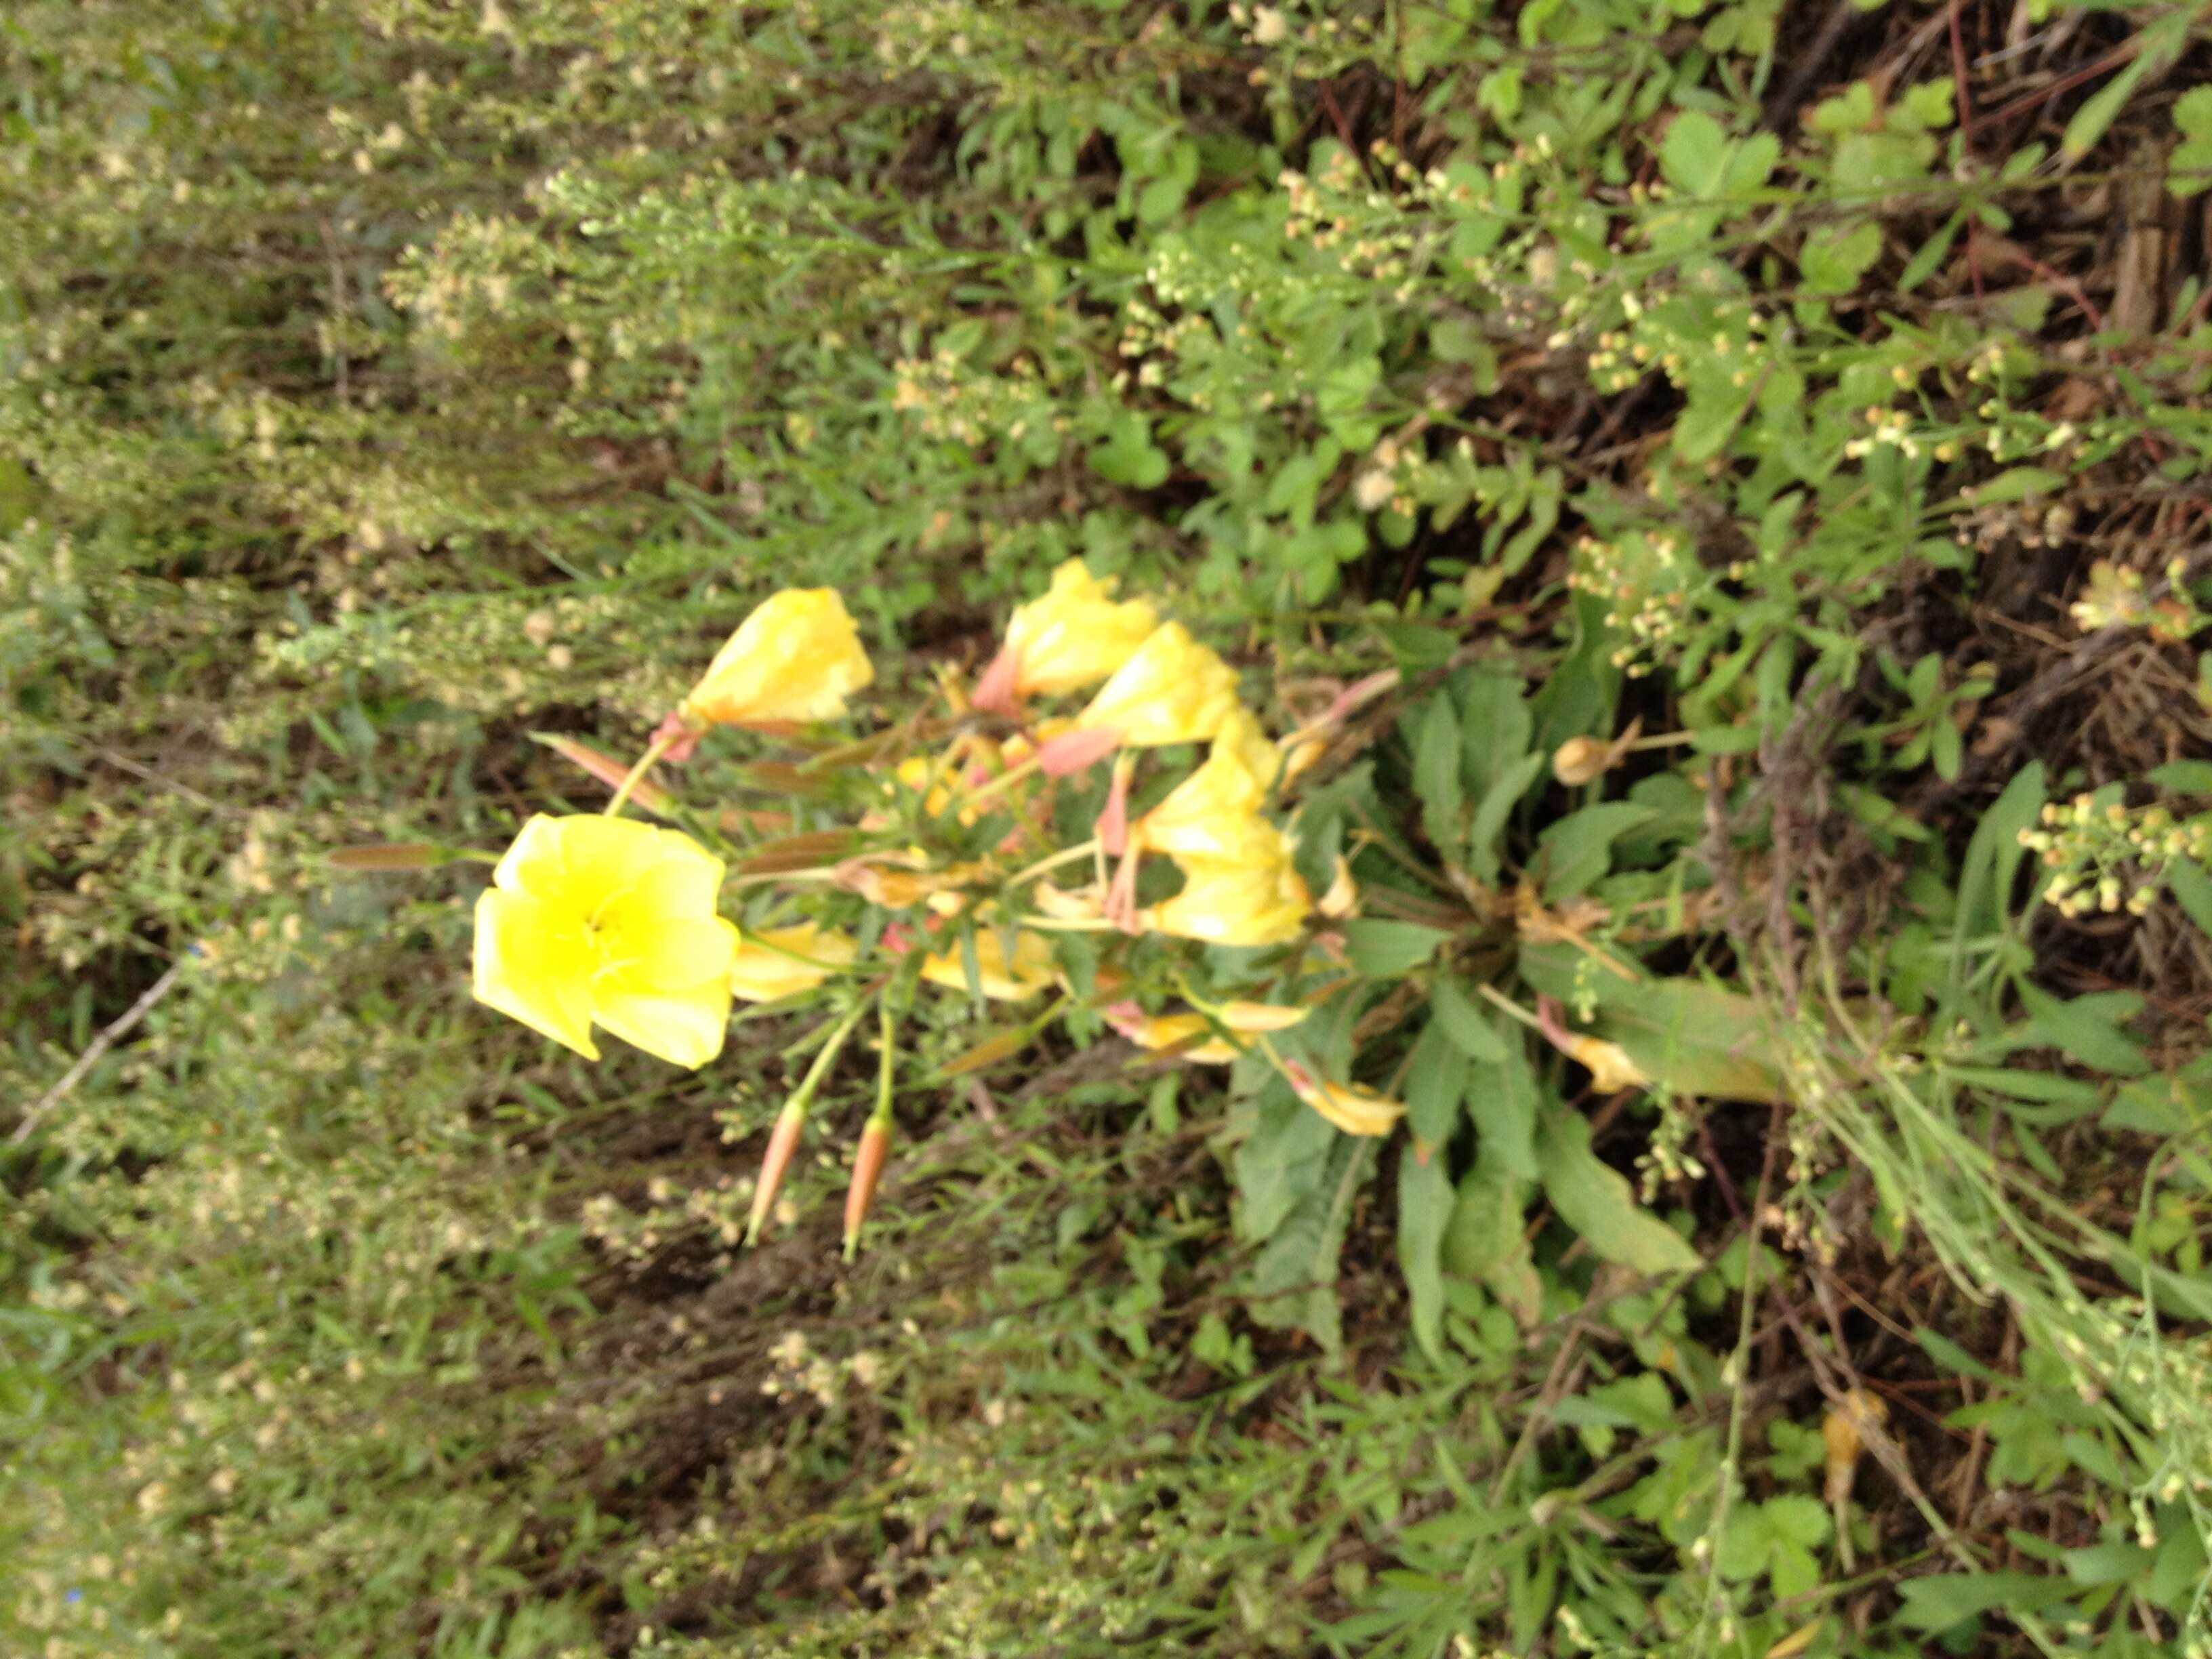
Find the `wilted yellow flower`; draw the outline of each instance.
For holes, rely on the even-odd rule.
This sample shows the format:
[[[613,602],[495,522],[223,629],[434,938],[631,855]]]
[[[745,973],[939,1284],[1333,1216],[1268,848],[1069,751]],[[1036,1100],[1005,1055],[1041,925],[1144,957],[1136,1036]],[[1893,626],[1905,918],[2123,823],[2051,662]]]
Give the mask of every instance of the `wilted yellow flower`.
[[[1559,1046],[1571,1057],[1588,1068],[1592,1075],[1592,1086],[1598,1093],[1613,1093],[1626,1088],[1647,1088],[1652,1080],[1619,1044],[1586,1034],[1571,1034]]]
[[[835,969],[851,965],[858,955],[856,942],[848,935],[809,922],[744,933],[728,973],[732,990],[737,998],[757,1002],[772,1001],[812,990],[824,981]]]
[[[1115,732],[1122,746],[1141,748],[1212,739],[1237,708],[1236,673],[1213,650],[1194,641],[1182,624],[1170,621],[1154,630],[1105,684],[1073,723],[1077,730]]]
[[[1235,859],[1242,855],[1253,841],[1251,827],[1280,758],[1248,710],[1234,708],[1215,738],[1208,759],[1139,821],[1133,832],[1132,845],[1141,849],[1163,851],[1178,858]]]
[[[1377,1137],[1387,1135],[1406,1112],[1405,1104],[1359,1085],[1334,1084],[1315,1078],[1302,1066],[1293,1064],[1285,1067],[1299,1097],[1341,1132],[1356,1136]]]
[[[1589,736],[1577,736],[1562,744],[1554,752],[1551,767],[1556,781],[1574,787],[1592,781],[1611,769],[1619,758],[1611,744]]]
[[[501,861],[477,907],[473,987],[476,998],[589,1058],[599,1058],[590,1028],[595,1024],[640,1048],[682,1066],[697,1067],[720,1053],[726,1032],[731,993],[728,974],[738,941],[736,927],[715,913],[725,865],[681,833],[623,818],[538,816],[530,819]]]
[[[1144,920],[1156,932],[1225,945],[1257,946],[1285,943],[1298,936],[1312,908],[1311,894],[1293,865],[1288,837],[1263,820],[1253,819],[1256,831],[1243,855],[1233,860],[1180,860],[1186,880],[1182,891],[1146,911]]]
[[[835,719],[844,713],[848,696],[872,684],[873,671],[840,595],[831,588],[780,591],[757,608],[726,641],[680,708],[683,716],[695,722],[732,724]]]
[[[1010,689],[1015,696],[1067,694],[1099,684],[1123,666],[1158,626],[1153,605],[1141,599],[1118,603],[1112,599],[1116,582],[1096,579],[1080,560],[1069,560],[1056,568],[1046,594],[1018,609],[1009,621],[997,671],[1001,680],[1011,677]]]
[[[1865,1389],[1848,1389],[1837,1407],[1825,1414],[1822,1424],[1826,1499],[1833,1507],[1849,1498],[1864,1446],[1864,1435],[1869,1427],[1885,1425],[1889,1413],[1887,1401]]]
[[[1310,1009],[1235,1000],[1218,1007],[1212,1021],[1200,1012],[1188,1012],[1115,1022],[1116,1030],[1140,1047],[1155,1052],[1192,1042],[1174,1057],[1195,1063],[1229,1064],[1241,1056],[1243,1047],[1215,1034],[1217,1025],[1241,1036],[1285,1030],[1304,1020]]]
[[[1333,920],[1346,919],[1358,912],[1360,896],[1359,889],[1346,858],[1340,853],[1336,855],[1333,882],[1318,901],[1317,908],[1324,917]]]
[[[987,998],[1018,1001],[1033,996],[1053,983],[1054,963],[1048,944],[1042,936],[1030,931],[1017,933],[1012,963],[1007,961],[1000,929],[979,927],[974,936],[980,989]],[[923,980],[965,993],[969,986],[961,951],[956,947],[952,951],[927,955],[921,972]]]

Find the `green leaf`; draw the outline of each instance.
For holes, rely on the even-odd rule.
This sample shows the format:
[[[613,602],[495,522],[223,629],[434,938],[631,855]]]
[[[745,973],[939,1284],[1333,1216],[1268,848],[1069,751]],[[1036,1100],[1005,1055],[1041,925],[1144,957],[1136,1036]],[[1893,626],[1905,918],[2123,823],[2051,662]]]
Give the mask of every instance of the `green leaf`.
[[[1526,755],[1506,769],[1504,775],[1488,787],[1480,801],[1470,826],[1467,868],[1475,878],[1486,884],[1495,884],[1502,869],[1498,846],[1514,808],[1546,768],[1546,757],[1539,753]]]
[[[1606,873],[1610,866],[1612,844],[1618,836],[1657,816],[1653,808],[1629,802],[1610,802],[1586,807],[1552,823],[1540,839],[1540,846],[1547,860],[1541,895],[1548,904],[1579,895]]]
[[[2162,74],[2176,58],[2197,19],[2194,8],[2180,7],[2142,30],[2136,56],[2128,64],[2081,105],[2068,125],[2060,146],[2068,161],[2078,161],[2094,148],[2136,91],[2154,70]]]
[[[1684,462],[1698,465],[1723,453],[1751,405],[1752,388],[1738,388],[1730,383],[1712,386],[1701,383],[1693,386],[1688,401],[1673,430],[1673,447]]]
[[[1461,712],[1460,724],[1465,744],[1466,779],[1471,791],[1484,795],[1520,767],[1529,749],[1534,725],[1519,674],[1475,667],[1455,679],[1454,690]]]
[[[1439,975],[1431,988],[1431,1004],[1436,1024],[1462,1051],[1473,1059],[1494,1064],[1503,1063],[1506,1057],[1506,1045],[1495,1024],[1496,1016],[1485,1013],[1455,979]]]
[[[2075,1583],[2091,1586],[2126,1583],[2148,1571],[2155,1559],[2153,1552],[2129,1540],[2112,1540],[2106,1543],[2066,1550],[2063,1558],[2066,1571]]]
[[[1450,696],[1441,693],[1431,698],[1420,716],[1414,749],[1414,790],[1421,806],[1424,823],[1431,842],[1450,858],[1458,848],[1462,811],[1462,740],[1458,720]]]
[[[2014,1571],[1931,1575],[1906,1579],[1898,1587],[1902,1604],[1896,1617],[1905,1625],[1924,1631],[1947,1631],[1998,1608],[2037,1611],[2065,1597],[2068,1587],[2064,1582]]]
[[[1993,1385],[2002,1385],[2002,1379],[1953,1340],[1931,1329],[1923,1328],[1914,1331],[1914,1339],[1936,1364],[1953,1374],[1966,1376]]]
[[[1089,453],[1090,467],[1107,481],[1140,489],[1153,489],[1164,481],[1170,468],[1168,455],[1151,442],[1149,422],[1133,411],[1122,411],[1107,436]]]
[[[2212,797],[2212,761],[2179,760],[2160,765],[2146,775],[2147,781],[2158,787],[2185,795]]]
[[[2019,844],[2018,835],[2035,823],[2045,798],[2044,768],[2039,762],[2033,763],[2014,775],[1996,801],[1982,814],[1962,861],[1959,885],[1955,939],[1960,941],[1996,932],[2008,910],[2013,884],[2025,849]]]
[[[1400,1263],[1409,1291],[1413,1331],[1425,1353],[1437,1364],[1445,1363],[1442,1322],[1445,1303],[1443,1273],[1443,1242],[1455,1208],[1455,1197],[1440,1148],[1423,1161],[1409,1148],[1400,1162],[1397,1244]]]
[[[1361,918],[1343,923],[1347,957],[1356,972],[1370,978],[1399,977],[1428,960],[1449,935],[1444,931],[1417,923],[1383,919]]]
[[[1844,295],[1855,290],[1862,276],[1880,258],[1883,242],[1879,225],[1871,220],[1862,220],[1850,225],[1825,228],[1808,235],[1799,252],[1799,266],[1806,289],[1820,295]]]
[[[1935,273],[1948,256],[1966,220],[1966,210],[1962,209],[1955,212],[1912,256],[1898,278],[1899,291],[1911,293]]]
[[[1594,1034],[1618,1043],[1655,1082],[1678,1093],[1771,1103],[1786,1096],[1779,1065],[1773,1057],[1771,1027],[1756,1000],[1713,986],[1681,977],[1626,979],[1607,969],[1591,975],[1585,987],[1599,1010]],[[1533,987],[1565,1002],[1574,999],[1580,980],[1581,953],[1570,945],[1523,946],[1519,954],[1519,970]]]
[[[1336,1285],[1340,1259],[1353,1198],[1376,1142],[1365,1138],[1336,1135],[1319,1182],[1299,1201],[1251,1265],[1249,1280],[1249,1313],[1255,1322],[1273,1328],[1298,1328],[1306,1331],[1326,1352],[1334,1354],[1342,1346],[1341,1310]]]
[[[1628,1180],[1598,1159],[1589,1147],[1589,1123],[1577,1114],[1561,1112],[1547,1115],[1538,1124],[1537,1156],[1544,1191],[1560,1218],[1604,1258],[1645,1274],[1696,1271],[1705,1265],[1701,1255],[1675,1231],[1638,1206]]]
[[[1501,1169],[1520,1179],[1534,1180],[1538,1171],[1535,1147],[1535,1126],[1540,1102],[1540,1086],[1524,1045],[1516,1042],[1509,1047],[1503,1064],[1493,1065],[1474,1062],[1468,1081],[1465,1097],[1467,1108],[1480,1133],[1484,1157],[1493,1158]]]
[[[1972,508],[2015,502],[2030,497],[2052,493],[2066,484],[2065,476],[2041,467],[2017,465],[1968,490],[1961,490],[1960,500],[1963,507]]]
[[[2212,937],[2212,874],[2185,859],[2178,859],[2168,867],[2167,884],[2177,902],[2202,932]]]
[[[1701,111],[1689,111],[1677,116],[1669,127],[1661,148],[1661,167],[1668,182],[1692,197],[1708,198],[1718,193],[1725,176],[1729,145],[1725,132],[1717,119]]]
[[[1461,1180],[1442,1250],[1443,1263],[1454,1274],[1483,1284],[1523,1327],[1534,1323],[1540,1315],[1540,1286],[1523,1225],[1528,1187],[1486,1156]]]
[[[1766,1499],[1761,1506],[1769,1528],[1774,1534],[1807,1549],[1818,1549],[1828,1540],[1832,1527],[1832,1516],[1826,1506],[1816,1498],[1804,1494],[1783,1494]]]
[[[1405,1091],[1408,1126],[1416,1140],[1425,1147],[1439,1146],[1449,1139],[1456,1126],[1466,1093],[1469,1066],[1468,1057],[1447,1037],[1439,1021],[1431,1020],[1415,1042],[1407,1061]]]
[[[2021,1046],[2046,1044],[2058,1048],[2082,1064],[2114,1075],[2133,1077],[2149,1070],[2149,1062],[2140,1044],[2118,1029],[2119,1021],[2133,1018],[2141,1009],[2142,999],[2130,993],[2099,993],[2062,1000],[2029,983],[2020,986],[2022,1003],[2030,1018],[2027,1025],[2011,1033],[2012,1041]]]

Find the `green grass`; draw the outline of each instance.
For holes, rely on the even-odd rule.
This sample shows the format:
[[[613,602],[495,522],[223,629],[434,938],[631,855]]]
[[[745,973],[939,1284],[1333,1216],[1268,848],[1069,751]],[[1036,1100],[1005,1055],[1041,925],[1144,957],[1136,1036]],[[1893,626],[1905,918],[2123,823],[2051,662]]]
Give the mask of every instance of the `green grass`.
[[[0,903],[6,958],[0,1143],[0,1649],[62,1656],[1237,1653],[1796,1656],[2207,1651],[2212,885],[2191,830],[2212,796],[2202,540],[2211,337],[2191,257],[2211,120],[2195,9],[1990,8],[1415,4],[1213,8],[270,0],[233,6],[23,2],[0,21]],[[1194,622],[1280,731],[1366,673],[1400,672],[1303,787],[1300,851],[1318,890],[1343,851],[1364,894],[1343,946],[1360,983],[1299,1053],[1407,1100],[1409,1129],[1379,1146],[1338,1136],[1261,1067],[1147,1069],[1079,1019],[966,1086],[912,1084],[867,1249],[838,1261],[836,1197],[875,1078],[860,1054],[833,1072],[771,1240],[738,1247],[763,1138],[804,1060],[805,1012],[749,1019],[696,1078],[623,1050],[589,1067],[467,1000],[471,868],[347,872],[329,851],[378,841],[495,848],[530,811],[605,798],[530,732],[632,754],[730,628],[773,586],[835,584],[860,617],[896,715],[1073,556]],[[1654,1086],[1616,1096],[1492,999],[1616,1042]],[[1841,1497],[1822,1437],[1863,1389],[1886,1408]],[[916,1079],[975,1038],[951,1000],[908,1027]],[[738,746],[714,744],[685,781],[698,802],[737,798]],[[150,1011],[49,1103],[71,1064],[179,963]],[[1648,738],[1564,781],[1554,757]]]

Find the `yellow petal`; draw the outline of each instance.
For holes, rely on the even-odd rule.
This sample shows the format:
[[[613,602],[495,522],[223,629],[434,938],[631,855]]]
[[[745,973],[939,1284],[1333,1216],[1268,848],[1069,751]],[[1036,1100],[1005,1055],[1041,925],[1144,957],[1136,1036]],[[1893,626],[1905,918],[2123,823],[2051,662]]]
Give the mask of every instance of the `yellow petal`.
[[[1329,887],[1318,902],[1318,908],[1323,916],[1332,920],[1341,920],[1356,914],[1359,901],[1359,890],[1346,857],[1340,853],[1336,855],[1334,878]]]
[[[1195,641],[1181,623],[1167,623],[1153,631],[1112,677],[1074,722],[1079,730],[1110,729],[1119,732],[1126,747],[1149,747],[1212,739],[1237,708],[1236,673],[1211,648]]]
[[[1256,747],[1265,771],[1254,770],[1255,747],[1234,727],[1243,724],[1257,733],[1256,723],[1240,708],[1214,743],[1206,760],[1139,821],[1135,832],[1143,847],[1180,858],[1233,859],[1243,856],[1253,838],[1251,825],[1265,797],[1275,762],[1274,750],[1262,739]]]
[[[514,1018],[591,1060],[599,1056],[589,1030],[592,1010],[591,982],[596,962],[579,921],[540,899],[494,887],[480,896],[476,910],[472,992],[477,1000]]]
[[[1249,856],[1232,860],[1194,860],[1182,862],[1187,881],[1182,891],[1146,912],[1146,922],[1157,932],[1224,945],[1256,946],[1284,943],[1298,937],[1313,907],[1310,894],[1291,860],[1289,838],[1263,821],[1253,820],[1266,835],[1255,838]]]
[[[722,647],[684,704],[686,712],[700,720],[726,723],[831,720],[844,714],[848,696],[872,684],[874,672],[841,597],[833,588],[780,591],[754,611]]]
[[[1282,751],[1274,741],[1267,738],[1255,716],[1240,704],[1224,719],[1214,739],[1215,749],[1228,749],[1241,763],[1263,791],[1273,784],[1282,765]]]
[[[731,994],[726,979],[715,979],[684,991],[661,995],[604,992],[594,998],[593,1013],[599,1024],[629,1043],[676,1065],[696,1069],[720,1054],[727,1031]]]
[[[710,908],[722,876],[723,864],[680,832],[632,820],[594,814],[554,817],[540,814],[528,820],[495,871],[495,884],[509,890],[526,893],[586,916],[632,890],[647,877],[678,883],[684,902]]]
[[[709,981],[725,981],[738,943],[735,926],[718,916],[672,915],[621,905],[605,916],[598,937],[600,966],[594,1000],[610,994],[665,994],[683,993]]]
[[[1244,1034],[1268,1033],[1288,1029],[1303,1022],[1311,1012],[1310,1007],[1272,1005],[1247,1001],[1233,1001],[1221,1005],[1215,1012],[1219,1022],[1231,1030]]]
[[[1562,1046],[1565,1053],[1592,1072],[1592,1088],[1599,1093],[1613,1093],[1624,1089],[1648,1087],[1652,1080],[1620,1045],[1587,1034],[1571,1034]]]
[[[1140,599],[1117,603],[1112,600],[1115,581],[1095,579],[1080,560],[1070,560],[1055,570],[1048,593],[1017,610],[1008,624],[1004,642],[1018,656],[1017,690],[1022,695],[1060,695],[1082,690],[1108,678],[1126,664],[1158,625],[1152,605]]]
[[[1008,963],[999,930],[983,927],[974,935],[980,988],[987,998],[1021,1001],[1035,995],[1053,982],[1054,966],[1050,947],[1042,937],[1030,931],[1017,933],[1013,963]],[[969,987],[961,951],[932,954],[925,957],[921,977],[947,988],[965,992]]]
[[[851,937],[821,928],[811,922],[747,934],[730,967],[729,981],[734,995],[749,1001],[772,1001],[815,989],[837,968],[848,966],[858,957],[857,944]]]
[[[1296,1090],[1302,1099],[1328,1121],[1346,1133],[1357,1136],[1378,1137],[1387,1135],[1407,1110],[1403,1103],[1358,1085],[1337,1085],[1306,1077]]]

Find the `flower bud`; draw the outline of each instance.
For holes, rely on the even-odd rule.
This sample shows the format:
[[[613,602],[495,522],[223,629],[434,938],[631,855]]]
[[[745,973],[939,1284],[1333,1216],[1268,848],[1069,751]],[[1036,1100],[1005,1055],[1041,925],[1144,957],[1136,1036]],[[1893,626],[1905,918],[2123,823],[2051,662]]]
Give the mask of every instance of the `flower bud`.
[[[1556,780],[1571,787],[1590,782],[1607,771],[1612,763],[1610,746],[1588,736],[1577,736],[1559,745],[1553,757],[1552,769]]]
[[[870,1207],[886,1161],[891,1131],[890,1121],[887,1116],[872,1115],[865,1125],[856,1151],[845,1206],[843,1251],[848,1261],[854,1257],[860,1232]]]
[[[444,848],[430,842],[362,845],[334,849],[327,855],[329,863],[337,869],[366,872],[408,871],[436,867],[447,862],[448,856]]]
[[[746,1236],[748,1245],[755,1242],[773,1207],[799,1145],[808,1113],[807,1104],[796,1100],[784,1107],[773,1128],[750,1207]]]

